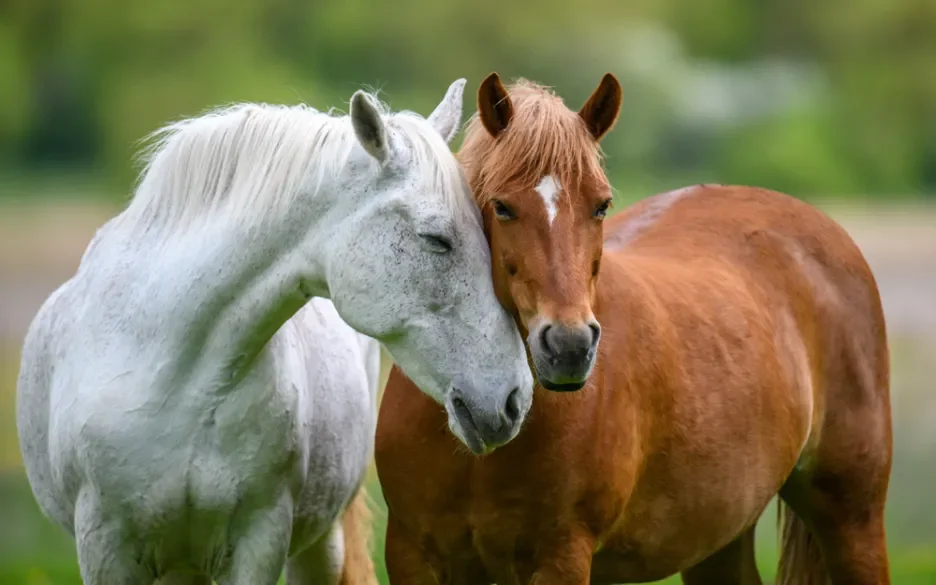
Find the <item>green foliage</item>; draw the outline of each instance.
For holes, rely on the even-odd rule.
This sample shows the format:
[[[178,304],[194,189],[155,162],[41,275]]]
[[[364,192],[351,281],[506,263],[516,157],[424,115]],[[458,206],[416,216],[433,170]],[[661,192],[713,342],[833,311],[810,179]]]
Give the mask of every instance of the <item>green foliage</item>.
[[[746,182],[808,195],[933,192],[936,181],[936,5],[929,0],[864,0],[837,2],[716,0],[712,2],[582,0],[572,5],[558,0],[541,0],[533,11],[528,4],[486,0],[469,3],[402,0],[391,5],[370,0],[201,0],[119,3],[112,0],[9,0],[0,9],[0,169],[40,169],[68,166],[99,171],[128,187],[135,171],[130,163],[138,140],[167,121],[231,101],[309,102],[316,107],[343,106],[353,90],[364,85],[383,89],[394,106],[427,113],[452,79],[466,75],[474,86],[491,69],[507,77],[524,76],[555,86],[573,108],[579,106],[607,69],[619,75],[625,85],[625,109],[617,129],[604,143],[619,190],[630,193],[670,186],[676,181]],[[819,82],[794,100],[765,89],[771,62],[788,62],[795,72],[816,71]],[[474,109],[470,90],[465,109]]]
[[[865,188],[851,171],[843,153],[834,147],[834,137],[828,121],[818,112],[795,112],[786,116],[772,118],[741,127],[730,133],[717,153],[714,163],[716,170],[731,183],[763,185],[795,195],[808,196],[817,192],[829,195],[861,193]]]

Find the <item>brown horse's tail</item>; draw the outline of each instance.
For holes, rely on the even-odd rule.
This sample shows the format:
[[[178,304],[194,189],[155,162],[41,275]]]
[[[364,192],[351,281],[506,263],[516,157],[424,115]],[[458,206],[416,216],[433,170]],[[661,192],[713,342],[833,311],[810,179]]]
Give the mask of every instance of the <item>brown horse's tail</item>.
[[[342,576],[339,585],[377,585],[377,580],[371,555],[372,517],[367,490],[362,485],[344,513],[342,520],[342,525],[344,537],[344,564]]]
[[[828,581],[827,573],[816,540],[808,530],[802,519],[787,505],[782,500],[778,500],[778,527],[780,531],[780,554],[776,585],[826,585]]]

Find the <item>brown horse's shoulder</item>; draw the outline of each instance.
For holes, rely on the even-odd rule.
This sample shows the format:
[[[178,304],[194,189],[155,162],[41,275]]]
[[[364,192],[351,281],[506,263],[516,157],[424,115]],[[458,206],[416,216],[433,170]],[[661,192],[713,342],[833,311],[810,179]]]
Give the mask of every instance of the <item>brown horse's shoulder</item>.
[[[446,416],[442,407],[420,391],[416,385],[394,366],[380,401],[375,437],[374,456],[385,497],[396,505],[405,508],[413,506],[417,509],[429,502],[442,502],[453,485],[461,485],[466,475],[467,449],[459,443],[448,429]],[[434,482],[424,482],[426,468],[437,470],[440,479]]]

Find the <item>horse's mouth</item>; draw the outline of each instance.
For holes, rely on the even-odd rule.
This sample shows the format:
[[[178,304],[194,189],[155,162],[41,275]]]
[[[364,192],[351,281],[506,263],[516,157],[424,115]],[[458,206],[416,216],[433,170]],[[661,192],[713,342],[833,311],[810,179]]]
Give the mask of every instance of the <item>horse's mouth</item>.
[[[476,456],[487,455],[496,449],[496,445],[488,445],[483,438],[481,433],[464,404],[457,402],[450,410],[447,408],[449,416],[449,426],[454,435]]]
[[[548,380],[541,378],[539,383],[547,390],[555,392],[574,392],[583,388],[586,383],[586,379],[578,382],[560,383],[554,383]]]

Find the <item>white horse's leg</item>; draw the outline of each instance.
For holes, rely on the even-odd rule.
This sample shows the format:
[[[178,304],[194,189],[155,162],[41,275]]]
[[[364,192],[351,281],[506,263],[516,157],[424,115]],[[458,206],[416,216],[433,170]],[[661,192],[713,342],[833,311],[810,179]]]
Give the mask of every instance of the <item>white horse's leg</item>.
[[[286,495],[272,508],[250,512],[245,511],[247,524],[240,530],[235,542],[229,564],[215,579],[218,585],[276,585],[286,562],[293,525],[291,498]]]
[[[104,515],[95,495],[90,490],[84,489],[76,502],[75,513],[75,534],[80,572],[84,585],[152,585],[154,578],[153,574],[140,564],[133,543],[128,541],[122,525],[119,521]]]
[[[289,559],[286,569],[287,585],[337,585],[342,575],[345,554],[344,547],[344,536],[341,517],[335,521],[330,531],[311,546]]]

